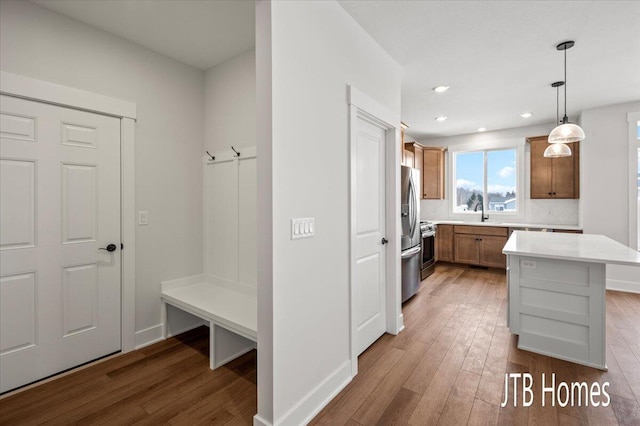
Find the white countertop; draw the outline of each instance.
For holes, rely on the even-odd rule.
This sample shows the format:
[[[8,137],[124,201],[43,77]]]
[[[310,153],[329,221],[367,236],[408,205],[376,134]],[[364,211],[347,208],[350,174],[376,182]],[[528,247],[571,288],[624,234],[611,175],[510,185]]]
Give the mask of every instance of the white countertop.
[[[502,252],[508,255],[518,255],[588,262],[640,266],[640,253],[614,240],[602,235],[561,233],[553,233],[514,231],[509,238]]]
[[[490,222],[488,221],[482,222],[478,220],[471,221],[453,220],[427,220],[435,225],[442,224],[459,225],[482,226],[508,227],[517,228],[525,228],[548,229],[575,230],[582,230],[582,227],[574,225],[564,225],[544,224],[522,223],[500,222]]]

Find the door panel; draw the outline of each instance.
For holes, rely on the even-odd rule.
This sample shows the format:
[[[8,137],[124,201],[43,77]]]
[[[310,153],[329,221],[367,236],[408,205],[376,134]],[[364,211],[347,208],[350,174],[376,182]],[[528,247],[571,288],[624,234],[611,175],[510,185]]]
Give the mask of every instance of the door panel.
[[[354,285],[357,354],[361,353],[385,332],[386,312],[385,246],[381,241],[385,234],[385,130],[359,118],[356,134],[356,184],[355,227],[356,237],[355,250]]]
[[[502,254],[502,250],[507,241],[507,237],[489,236],[482,236],[480,243],[481,248],[480,251],[480,263],[484,266],[502,268],[506,268],[506,256]]]
[[[575,187],[576,171],[575,166],[579,163],[575,160],[579,158],[579,146],[577,142],[568,144],[572,152],[572,155],[568,157],[562,157],[554,158],[552,162],[553,186],[553,194],[555,198],[578,198],[578,194],[576,194]]]
[[[544,157],[544,152],[548,145],[547,140],[536,140],[532,138],[530,141],[530,194],[531,198],[548,198],[552,196],[552,167],[552,159]]]
[[[93,165],[62,164],[62,221],[63,231],[62,244],[95,241],[97,232],[97,167]]]
[[[31,247],[35,247],[36,199],[36,165],[35,161],[0,159],[0,228],[2,232],[0,236],[0,250]]]
[[[63,337],[93,329],[97,326],[97,313],[98,281],[97,264],[90,264],[67,267],[63,268],[62,296],[63,300]]]
[[[0,236],[0,391],[6,391],[120,350],[120,312],[120,121],[115,118],[1,95],[0,144],[1,205]],[[118,248],[114,253],[98,249],[114,243]]]
[[[478,237],[474,235],[458,234],[454,234],[455,242],[455,256],[454,261],[458,263],[477,264],[479,263],[479,244]]]
[[[0,356],[34,346],[36,342],[36,275],[33,271],[25,274],[8,275],[0,278]],[[20,306],[21,310],[11,308],[15,306]]]

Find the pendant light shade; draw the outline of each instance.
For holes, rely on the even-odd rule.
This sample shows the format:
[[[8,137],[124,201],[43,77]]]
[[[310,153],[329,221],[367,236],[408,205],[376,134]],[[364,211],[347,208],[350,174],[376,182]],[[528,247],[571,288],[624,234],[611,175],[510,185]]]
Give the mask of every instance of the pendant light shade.
[[[569,146],[563,143],[552,143],[546,148],[543,155],[547,158],[551,158],[566,157],[571,156],[571,150]]]
[[[550,134],[549,133],[548,142],[552,144],[562,144],[576,142],[583,140],[585,138],[585,134],[581,127],[577,125],[572,123],[566,122],[554,128]]]
[[[581,127],[576,124],[570,123],[569,122],[566,112],[566,105],[567,101],[566,90],[567,85],[566,82],[566,51],[576,44],[572,41],[565,41],[556,46],[557,50],[561,50],[564,51],[564,72],[565,78],[564,83],[564,115],[562,121],[562,123],[553,129],[548,138],[548,142],[552,144],[563,144],[581,141],[581,140],[585,139],[585,134]]]
[[[551,158],[566,157],[571,156],[571,150],[566,144],[562,143],[550,143],[548,147],[544,150],[544,157]],[[556,123],[560,122],[559,121],[559,87],[564,86],[565,82],[563,81],[558,81],[551,84],[551,87],[556,88]],[[554,132],[559,129],[562,129],[564,122],[562,126],[557,126],[554,130]],[[551,134],[548,139],[551,140]],[[568,126],[572,124],[567,123]]]

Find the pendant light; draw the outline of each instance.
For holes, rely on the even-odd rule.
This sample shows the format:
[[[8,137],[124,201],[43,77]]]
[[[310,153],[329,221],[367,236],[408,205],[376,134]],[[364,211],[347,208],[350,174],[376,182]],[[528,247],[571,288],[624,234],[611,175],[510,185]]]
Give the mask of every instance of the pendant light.
[[[550,134],[548,140],[549,143],[568,143],[580,141],[585,139],[585,134],[581,127],[575,124],[569,122],[566,112],[566,101],[567,103],[566,94],[566,51],[574,46],[574,41],[566,41],[557,45],[556,49],[560,51],[564,51],[564,115],[561,124],[554,128]]]
[[[571,156],[571,150],[569,146],[563,143],[550,143],[548,147],[545,150],[543,155],[547,158],[554,158]],[[559,123],[559,87],[564,85],[566,83],[563,81],[559,81],[551,84],[552,87],[556,88],[556,105],[557,107],[556,112],[556,124]]]

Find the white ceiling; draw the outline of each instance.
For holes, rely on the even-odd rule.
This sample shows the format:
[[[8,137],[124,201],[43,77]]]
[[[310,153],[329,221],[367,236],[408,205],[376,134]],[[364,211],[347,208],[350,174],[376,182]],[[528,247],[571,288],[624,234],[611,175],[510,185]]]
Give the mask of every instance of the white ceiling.
[[[93,26],[200,69],[206,70],[252,48],[255,44],[254,1],[190,0],[107,0],[98,1],[76,0],[31,0],[42,6]]]
[[[640,1],[386,1],[338,0],[341,4],[380,45],[403,67],[402,102],[402,119],[411,126],[407,133],[417,139],[470,133],[482,126],[490,130],[518,127],[554,121],[556,112],[556,94],[550,83],[563,79],[563,54],[555,49],[558,42],[575,39],[576,45],[567,52],[568,74],[567,100],[569,117],[576,116],[584,109],[640,99]],[[438,95],[430,89],[442,84],[452,87],[446,92]],[[526,120],[518,115],[526,111],[534,112],[534,116]],[[434,118],[441,115],[449,116],[445,122],[436,122]]]
[[[470,133],[482,126],[492,130],[554,122],[556,95],[550,84],[563,78],[563,55],[555,49],[556,43],[574,39],[577,45],[568,51],[568,114],[574,117],[584,109],[640,99],[640,1],[433,1],[339,0],[339,2],[403,68],[402,101],[402,119],[410,125],[408,134],[416,139]],[[38,4],[124,38],[198,68],[205,70],[253,47],[255,35],[253,0],[113,0],[105,1],[63,0],[32,0]],[[446,93],[436,94],[430,89],[441,84],[452,86]],[[526,111],[534,112],[534,117],[525,120],[518,115]],[[450,117],[444,123],[436,122],[434,118],[441,115]]]

